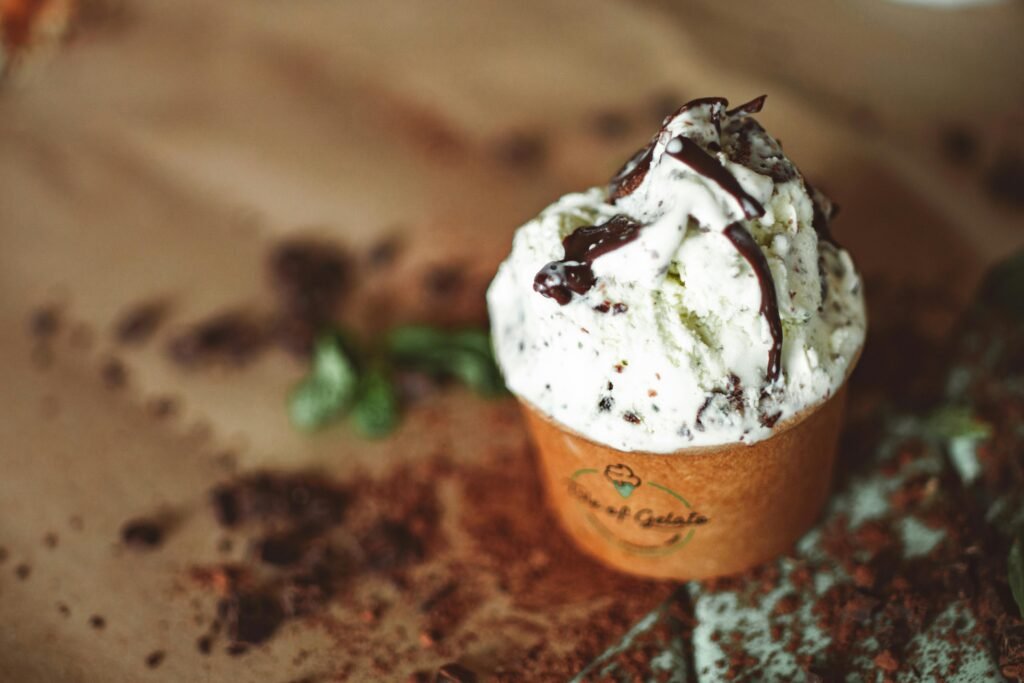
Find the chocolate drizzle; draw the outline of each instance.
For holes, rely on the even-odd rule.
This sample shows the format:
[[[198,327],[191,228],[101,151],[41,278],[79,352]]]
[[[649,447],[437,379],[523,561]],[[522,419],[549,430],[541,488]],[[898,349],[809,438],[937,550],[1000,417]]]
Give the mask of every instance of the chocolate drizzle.
[[[759,113],[762,109],[767,96],[764,94],[725,112],[728,117],[743,116],[748,116],[755,113]]]
[[[769,352],[767,372],[767,381],[772,382],[779,378],[781,367],[781,357],[783,334],[774,281],[766,259],[760,248],[746,229],[738,221],[726,227],[723,232],[741,255],[747,260],[757,277],[761,292],[760,312],[768,322],[772,338],[772,346]]]
[[[563,240],[564,256],[561,260],[548,263],[537,274],[534,280],[534,290],[546,297],[552,298],[561,305],[567,305],[572,299],[572,294],[585,294],[597,282],[591,266],[594,259],[621,247],[637,238],[642,226],[627,216],[617,215],[602,224],[578,228]]]
[[[745,191],[733,175],[716,159],[703,150],[697,143],[684,136],[678,136],[672,140],[666,148],[666,153],[688,166],[695,171],[718,185],[738,202],[742,208],[746,218],[754,218],[762,215],[766,212],[759,202]]]
[[[609,192],[611,202],[634,192],[643,180],[650,168],[653,156],[654,141],[652,140],[648,145],[640,149],[620,169],[610,181]]]

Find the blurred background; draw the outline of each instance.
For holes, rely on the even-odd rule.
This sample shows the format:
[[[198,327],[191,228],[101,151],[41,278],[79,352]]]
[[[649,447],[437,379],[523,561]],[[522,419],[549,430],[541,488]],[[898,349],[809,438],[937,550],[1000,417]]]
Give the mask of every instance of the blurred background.
[[[2,467],[0,519],[19,519],[3,531],[9,548],[37,548],[39,537],[74,513],[112,539],[127,511],[191,497],[222,470],[178,457],[182,447],[215,454],[230,450],[244,466],[318,464],[337,474],[386,471],[429,442],[459,455],[503,437],[481,434],[476,409],[458,396],[442,398],[388,444],[366,444],[336,431],[312,440],[289,429],[281,399],[305,369],[306,359],[280,353],[228,374],[183,372],[165,346],[185,326],[229,310],[265,311],[277,305],[266,275],[268,257],[283,240],[311,237],[337,246],[360,264],[339,316],[352,328],[372,332],[402,321],[486,325],[483,293],[517,226],[564,192],[605,182],[673,109],[696,96],[724,96],[737,103],[768,93],[762,121],[809,177],[842,207],[833,231],[864,272],[872,328],[852,408],[906,390],[929,366],[928,354],[889,342],[946,336],[987,266],[1024,244],[1024,2],[794,0],[784,3],[702,0],[440,0],[356,2],[320,0],[0,0],[0,347]],[[100,680],[136,680],[115,647],[56,631],[50,596],[32,593],[0,600],[0,614],[20,629],[0,629],[0,655],[23,680]],[[83,549],[49,565],[35,585],[98,594],[113,592],[133,573]],[[154,343],[118,346],[109,334],[140,301],[171,306]],[[26,338],[26,322],[40,306],[58,308],[71,331],[66,354]],[[135,594],[119,623],[146,635],[163,607]],[[110,384],[112,356],[130,372],[131,398],[110,397],[96,378],[99,367]],[[174,416],[173,428],[154,430],[140,416],[142,409]],[[49,660],[40,645],[59,638],[62,656]],[[174,659],[163,670],[187,677],[190,665]],[[274,670],[272,658],[249,663],[250,671]]]

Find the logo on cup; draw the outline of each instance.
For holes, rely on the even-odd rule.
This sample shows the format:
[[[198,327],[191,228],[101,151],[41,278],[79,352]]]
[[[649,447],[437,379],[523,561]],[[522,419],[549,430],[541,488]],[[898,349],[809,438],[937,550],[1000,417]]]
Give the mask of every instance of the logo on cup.
[[[681,494],[654,481],[644,481],[628,464],[608,464],[602,471],[593,467],[577,470],[567,481],[568,492],[580,505],[588,523],[605,540],[631,553],[650,556],[665,555],[681,550],[692,538],[698,527],[709,522],[708,518],[696,510]]]

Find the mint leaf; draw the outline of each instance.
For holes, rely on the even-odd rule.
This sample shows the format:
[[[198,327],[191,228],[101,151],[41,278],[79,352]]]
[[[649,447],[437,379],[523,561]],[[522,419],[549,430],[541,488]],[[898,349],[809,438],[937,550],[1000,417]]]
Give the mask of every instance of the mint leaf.
[[[947,406],[935,411],[927,418],[924,427],[928,434],[937,438],[948,439],[966,438],[981,439],[987,438],[991,433],[991,427],[986,423],[976,418],[970,408],[959,406]]]
[[[352,409],[351,418],[356,429],[364,435],[375,438],[383,436],[392,431],[397,423],[399,414],[397,399],[389,377],[381,368],[375,367],[366,372],[361,385],[359,396]]]
[[[505,392],[503,380],[495,362],[490,337],[486,332],[477,330],[445,331],[425,326],[416,325],[397,328],[389,335],[387,347],[398,363],[427,371],[435,374],[452,376],[479,393],[487,395],[497,395]]]
[[[340,336],[334,332],[320,336],[315,345],[311,370],[308,375],[290,394],[288,402],[289,415],[293,425],[304,430],[315,430],[334,420],[344,412],[354,397],[359,384],[358,373],[354,364],[344,350]]]
[[[1022,538],[1018,536],[1011,547],[1008,558],[1008,580],[1012,593],[1023,618],[1024,616],[1024,549],[1022,549]]]

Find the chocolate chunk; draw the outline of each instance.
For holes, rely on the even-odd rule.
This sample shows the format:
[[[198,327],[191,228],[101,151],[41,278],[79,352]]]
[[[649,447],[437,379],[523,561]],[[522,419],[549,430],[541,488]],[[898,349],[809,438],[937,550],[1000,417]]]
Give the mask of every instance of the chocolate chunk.
[[[614,399],[610,396],[603,396],[599,401],[598,406],[598,410],[602,412],[607,412],[611,410],[614,404]]]

